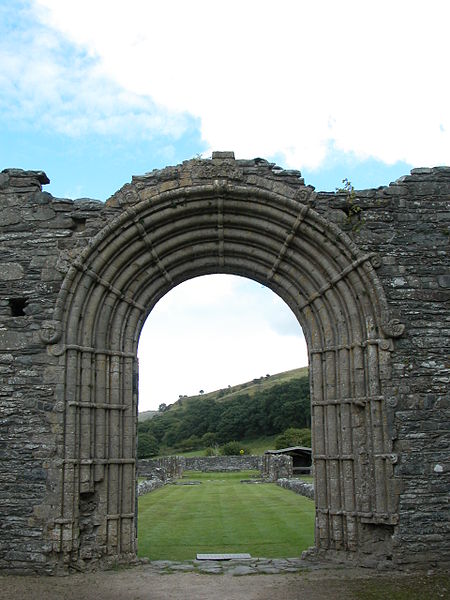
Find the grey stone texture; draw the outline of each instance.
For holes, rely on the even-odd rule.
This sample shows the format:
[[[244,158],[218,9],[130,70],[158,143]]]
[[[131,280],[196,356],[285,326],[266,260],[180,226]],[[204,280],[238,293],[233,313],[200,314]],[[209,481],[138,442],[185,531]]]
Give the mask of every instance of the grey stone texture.
[[[169,456],[156,459],[139,459],[137,465],[138,477],[154,477],[164,481],[171,479],[181,478],[185,467],[185,458],[181,456]]]
[[[200,457],[186,457],[184,463],[184,469],[189,470],[205,472],[229,472],[245,470],[261,470],[262,456],[257,456],[245,455],[243,456],[222,456]]]
[[[138,483],[137,488],[137,497],[147,494],[156,490],[163,487],[168,482],[157,478],[150,478],[152,479],[147,479]]]
[[[288,455],[272,455],[264,454],[262,457],[261,473],[262,477],[269,481],[275,482],[281,478],[290,478],[293,474],[293,458]]]
[[[288,489],[296,493],[304,496],[310,499],[314,500],[314,485],[307,482],[299,478],[281,478],[276,481],[277,485],[285,489]]]
[[[249,277],[273,290],[288,304],[302,325],[308,345],[310,364],[316,516],[315,557],[373,565],[443,564],[449,560],[449,421],[448,417],[449,351],[449,252],[450,168],[416,169],[388,187],[343,194],[317,192],[305,185],[298,171],[285,171],[262,159],[235,160],[232,154],[214,153],[212,159],[193,160],[134,178],[105,203],[84,199],[75,201],[53,197],[41,189],[48,180],[45,173],[7,169],[0,174],[0,566],[4,571],[54,573],[71,569],[90,569],[135,559],[137,345],[141,328],[152,307],[174,286],[190,278],[211,273],[228,273]]]
[[[186,572],[213,574],[226,574],[236,576],[240,576],[260,574],[297,573],[310,571],[312,566],[310,562],[299,557],[285,558],[274,558],[252,557],[247,559],[213,560],[198,560],[178,562],[176,561],[153,561],[145,567],[155,574],[165,573]],[[327,564],[321,564],[320,568],[326,568]]]

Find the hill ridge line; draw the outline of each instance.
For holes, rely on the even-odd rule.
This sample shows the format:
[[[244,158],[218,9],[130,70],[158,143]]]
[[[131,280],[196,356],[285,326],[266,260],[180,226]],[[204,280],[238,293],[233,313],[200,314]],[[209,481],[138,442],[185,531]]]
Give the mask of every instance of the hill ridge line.
[[[271,375],[267,375],[225,388],[220,388],[210,392],[188,396],[180,396],[178,400],[168,405],[168,410],[176,410],[181,407],[181,403],[189,403],[199,399],[214,400],[224,402],[238,394],[246,393],[251,396],[258,392],[283,382],[307,376],[309,371],[309,367],[305,366],[294,369],[292,369]],[[140,411],[138,417],[141,422],[160,414],[158,410]]]

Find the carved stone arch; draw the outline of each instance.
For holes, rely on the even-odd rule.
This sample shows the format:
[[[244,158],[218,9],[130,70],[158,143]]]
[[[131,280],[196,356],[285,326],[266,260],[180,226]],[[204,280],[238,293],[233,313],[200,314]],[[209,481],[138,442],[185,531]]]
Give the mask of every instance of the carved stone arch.
[[[219,180],[214,169],[202,182],[152,186],[138,181],[126,191],[132,202],[94,238],[68,272],[57,303],[54,328],[62,333],[57,345],[50,346],[64,372],[64,382],[57,390],[64,422],[60,446],[60,504],[52,535],[54,551],[66,562],[111,558],[132,559],[136,550],[135,484],[137,392],[137,344],[143,323],[157,301],[173,287],[192,277],[214,273],[228,273],[251,278],[270,288],[290,306],[302,326],[308,344],[312,398],[313,449],[316,493],[316,552],[326,555],[372,556],[379,540],[389,539],[396,521],[396,497],[393,485],[392,447],[385,416],[384,382],[388,378],[392,337],[402,332],[396,323],[390,323],[384,292],[376,274],[377,256],[362,253],[344,232],[316,212],[310,205],[312,188],[284,186],[281,193],[261,184],[242,182],[235,173],[222,172]]]

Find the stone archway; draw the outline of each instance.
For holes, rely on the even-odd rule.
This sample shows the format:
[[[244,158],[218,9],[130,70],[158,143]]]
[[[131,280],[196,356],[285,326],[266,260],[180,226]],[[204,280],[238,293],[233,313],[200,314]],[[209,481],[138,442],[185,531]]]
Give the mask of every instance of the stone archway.
[[[384,385],[390,376],[391,338],[402,333],[402,327],[389,319],[384,293],[374,269],[380,264],[375,254],[361,252],[343,231],[317,213],[310,205],[315,193],[289,171],[285,180],[265,179],[252,172],[244,175],[230,155],[215,153],[212,162],[195,161],[155,182],[151,175],[135,179],[110,200],[109,207],[123,209],[95,237],[69,269],[58,298],[52,329],[45,334],[50,353],[58,357],[61,377],[55,393],[62,411],[58,460],[54,466],[58,514],[50,535],[54,554],[68,564],[82,560],[133,559],[136,550],[135,505],[135,449],[137,401],[137,342],[145,319],[157,301],[173,287],[190,278],[211,273],[227,273],[251,278],[273,290],[290,306],[302,326],[308,344],[311,378],[313,442],[316,491],[316,553],[327,556],[353,557],[362,563],[363,555],[390,554],[389,546],[396,520],[396,500],[392,464],[392,444],[386,423]]]

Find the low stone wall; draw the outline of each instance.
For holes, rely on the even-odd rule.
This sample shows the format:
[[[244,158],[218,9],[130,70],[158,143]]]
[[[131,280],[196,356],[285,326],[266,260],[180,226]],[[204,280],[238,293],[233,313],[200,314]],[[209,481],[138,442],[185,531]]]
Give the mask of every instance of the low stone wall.
[[[291,456],[281,455],[245,456],[187,457],[173,456],[156,459],[142,459],[138,461],[138,473],[140,477],[159,479],[164,481],[181,478],[184,470],[188,470],[204,472],[229,472],[245,470],[258,470],[263,478],[271,481],[275,481],[281,478],[290,478],[293,473],[292,460]]]
[[[241,456],[222,456],[200,457],[186,457],[184,467],[187,470],[191,470],[205,472],[211,472],[215,471],[220,472],[228,472],[244,470],[257,470],[261,471],[262,467],[262,456],[250,456],[245,455]]]
[[[185,458],[178,456],[169,456],[156,459],[140,459],[138,462],[138,474],[141,477],[156,478],[166,481],[168,479],[174,479],[181,478],[185,467]]]
[[[137,491],[137,495],[140,496],[144,495],[164,486],[166,482],[160,479],[150,479],[143,481],[138,484]]]
[[[292,478],[289,479],[285,478],[281,478],[276,481],[277,485],[290,490],[296,493],[304,496],[313,500],[314,500],[314,485],[306,482],[300,479],[296,479]]]

